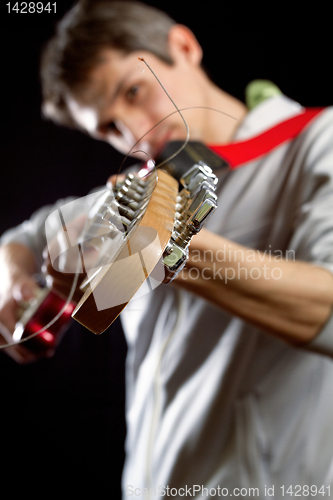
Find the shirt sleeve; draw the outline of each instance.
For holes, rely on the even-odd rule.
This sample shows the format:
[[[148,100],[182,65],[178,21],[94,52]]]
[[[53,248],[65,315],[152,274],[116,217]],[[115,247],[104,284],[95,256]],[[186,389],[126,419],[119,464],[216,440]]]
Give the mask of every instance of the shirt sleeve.
[[[46,245],[45,222],[49,215],[64,205],[76,199],[73,197],[59,200],[53,205],[48,205],[41,208],[34,212],[30,218],[19,225],[6,231],[1,237],[0,244],[4,245],[12,243],[19,243],[29,248],[33,252],[38,268],[40,269],[43,263],[43,251]]]
[[[0,244],[4,245],[15,242],[23,245],[29,248],[33,253],[39,270],[43,263],[43,252],[48,243],[61,231],[63,231],[63,225],[67,226],[66,230],[66,234],[70,239],[71,245],[76,245],[76,239],[70,237],[67,224],[84,214],[88,216],[91,209],[104,193],[109,192],[107,188],[103,187],[99,187],[92,190],[86,196],[80,197],[69,197],[59,200],[53,205],[47,205],[34,212],[30,218],[18,226],[7,230],[2,236],[0,240]]]
[[[297,208],[294,223],[295,229],[292,236],[290,248],[296,249],[296,255],[298,260],[306,261],[326,269],[333,275],[333,108],[328,108],[323,113],[306,132],[303,138],[298,138],[302,142],[297,160],[301,174],[297,180],[299,184],[298,189],[299,196],[296,202]],[[331,316],[314,340],[307,344],[305,348],[333,357],[333,310]]]

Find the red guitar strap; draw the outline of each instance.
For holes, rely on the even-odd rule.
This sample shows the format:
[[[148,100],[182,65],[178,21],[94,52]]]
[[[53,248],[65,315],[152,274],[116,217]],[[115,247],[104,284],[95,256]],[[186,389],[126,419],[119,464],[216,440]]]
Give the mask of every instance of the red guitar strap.
[[[292,139],[301,133],[310,122],[314,118],[326,108],[307,108],[304,112],[282,122],[260,134],[250,139],[222,145],[209,145],[209,148],[222,158],[227,161],[231,169],[235,169],[250,161],[255,159],[269,152],[288,140]]]

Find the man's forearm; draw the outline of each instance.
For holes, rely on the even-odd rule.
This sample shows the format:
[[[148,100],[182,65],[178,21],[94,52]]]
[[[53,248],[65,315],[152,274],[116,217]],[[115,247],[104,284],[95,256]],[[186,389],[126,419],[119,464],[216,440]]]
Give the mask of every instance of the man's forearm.
[[[190,257],[186,268],[176,280],[177,284],[203,297],[229,312],[262,329],[294,343],[303,343],[311,341],[328,319],[333,307],[333,278],[330,272],[323,268],[304,262],[283,259],[281,255],[264,253],[241,246],[205,230],[192,239]]]

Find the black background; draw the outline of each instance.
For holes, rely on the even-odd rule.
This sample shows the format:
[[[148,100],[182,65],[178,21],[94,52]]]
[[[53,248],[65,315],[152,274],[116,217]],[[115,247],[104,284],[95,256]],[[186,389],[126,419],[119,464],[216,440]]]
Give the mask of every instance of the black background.
[[[43,491],[47,494],[60,487],[63,493],[109,494],[111,498],[119,498],[119,479],[123,457],[123,441],[125,430],[123,415],[124,395],[124,360],[126,349],[119,321],[99,338],[75,325],[65,336],[54,358],[26,366],[18,366],[1,352],[0,371],[2,379],[1,415],[2,443],[1,462],[3,485],[31,492]],[[9,14],[4,1],[1,8],[2,37],[1,86],[2,103],[1,140],[0,233],[25,219],[37,208],[68,195],[83,196],[94,186],[103,184],[108,176],[117,171],[122,158],[107,145],[93,140],[80,133],[56,126],[43,120],[40,113],[39,56],[42,46],[52,33],[55,23],[73,3],[57,0],[57,14]],[[280,9],[276,3],[266,4],[264,9],[253,3],[245,3],[153,1],[149,3],[167,11],[178,21],[187,25],[194,31],[204,50],[204,64],[216,82],[225,90],[243,100],[245,85],[254,78],[266,78],[274,81],[285,94],[307,106],[324,106],[332,104],[332,48],[329,11]]]

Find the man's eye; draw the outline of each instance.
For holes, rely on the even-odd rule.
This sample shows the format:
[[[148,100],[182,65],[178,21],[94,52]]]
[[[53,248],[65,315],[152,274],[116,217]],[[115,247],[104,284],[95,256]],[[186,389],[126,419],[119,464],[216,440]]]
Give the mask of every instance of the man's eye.
[[[134,85],[128,90],[126,95],[128,99],[133,100],[138,94],[140,89],[139,85]]]

